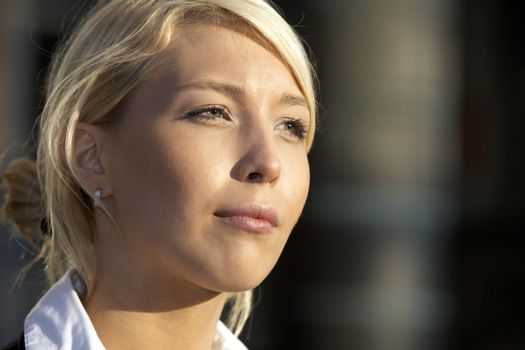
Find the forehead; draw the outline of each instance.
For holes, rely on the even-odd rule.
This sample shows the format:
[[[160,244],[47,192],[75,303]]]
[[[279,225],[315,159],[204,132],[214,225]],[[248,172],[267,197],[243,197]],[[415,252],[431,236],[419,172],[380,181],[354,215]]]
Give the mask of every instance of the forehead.
[[[245,25],[234,27],[211,24],[193,24],[184,26],[162,56],[158,72],[163,75],[168,75],[175,80],[174,83],[185,84],[193,80],[218,80],[234,84],[239,84],[248,89],[251,85],[259,85],[274,88],[288,89],[297,94],[302,94],[294,77],[289,68],[268,42],[260,38],[254,31]]]

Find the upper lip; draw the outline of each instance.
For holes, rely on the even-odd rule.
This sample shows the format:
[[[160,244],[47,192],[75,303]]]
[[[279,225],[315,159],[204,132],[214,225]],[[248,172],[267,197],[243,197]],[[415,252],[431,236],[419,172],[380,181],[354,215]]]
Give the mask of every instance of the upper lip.
[[[266,220],[272,224],[275,228],[279,222],[279,218],[276,210],[273,206],[269,205],[255,204],[249,204],[233,208],[222,209],[215,212],[214,214],[219,217],[243,216],[252,217],[252,218]]]

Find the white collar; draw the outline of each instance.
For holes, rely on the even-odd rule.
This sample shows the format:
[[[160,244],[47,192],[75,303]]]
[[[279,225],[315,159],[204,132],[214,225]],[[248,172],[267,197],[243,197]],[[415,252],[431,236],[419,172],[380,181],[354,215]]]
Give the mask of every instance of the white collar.
[[[70,271],[63,276],[40,300],[26,317],[24,327],[26,350],[105,350],[88,315],[72,285]],[[210,350],[247,350],[243,343],[219,320],[216,329],[216,333]]]

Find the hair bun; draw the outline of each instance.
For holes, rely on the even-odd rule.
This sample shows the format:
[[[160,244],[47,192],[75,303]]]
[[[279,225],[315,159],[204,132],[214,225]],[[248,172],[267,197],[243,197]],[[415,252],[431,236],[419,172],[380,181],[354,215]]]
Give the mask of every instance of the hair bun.
[[[11,222],[21,236],[34,247],[39,247],[43,237],[43,232],[41,226],[43,217],[41,192],[37,177],[36,165],[34,161],[28,158],[19,158],[12,161],[2,176],[2,187],[5,192],[5,200],[0,213],[1,217]]]

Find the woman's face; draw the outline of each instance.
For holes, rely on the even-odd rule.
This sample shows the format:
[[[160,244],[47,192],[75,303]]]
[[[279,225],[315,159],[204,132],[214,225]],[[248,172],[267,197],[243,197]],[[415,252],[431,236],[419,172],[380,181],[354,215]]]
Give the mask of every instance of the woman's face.
[[[309,112],[302,94],[288,68],[259,42],[236,31],[217,26],[191,25],[170,47],[167,58],[152,78],[138,87],[127,100],[124,118],[110,128],[102,160],[113,195],[107,198],[113,215],[120,226],[123,244],[103,248],[102,254],[117,254],[124,268],[172,277],[212,291],[231,292],[253,288],[265,278],[276,262],[304,206],[309,186],[309,168],[304,137],[309,127]]]

